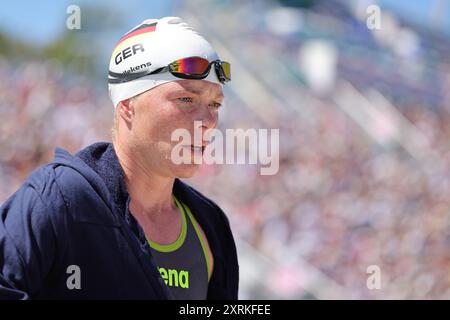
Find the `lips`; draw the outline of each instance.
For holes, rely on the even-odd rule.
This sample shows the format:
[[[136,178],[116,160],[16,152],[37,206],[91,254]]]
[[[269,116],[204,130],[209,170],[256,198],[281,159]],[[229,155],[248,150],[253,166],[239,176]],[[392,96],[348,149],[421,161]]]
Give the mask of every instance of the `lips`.
[[[191,145],[191,149],[192,151],[203,152],[205,150],[206,146],[195,146]]]
[[[183,148],[189,148],[192,152],[196,153],[200,153],[203,154],[205,150],[209,143],[209,141],[202,141],[202,144],[200,145],[193,145],[195,144],[188,145],[184,145]]]

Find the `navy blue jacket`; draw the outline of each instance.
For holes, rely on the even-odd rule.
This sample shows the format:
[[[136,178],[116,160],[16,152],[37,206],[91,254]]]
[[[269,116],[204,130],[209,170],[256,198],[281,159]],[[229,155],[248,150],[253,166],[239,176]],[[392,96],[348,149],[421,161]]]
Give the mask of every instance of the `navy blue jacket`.
[[[21,186],[0,208],[0,299],[171,299],[170,294],[155,265],[142,229],[127,209],[129,198],[125,185],[124,174],[111,143],[100,142],[89,146],[73,156],[63,149],[57,148],[52,162],[34,171]],[[238,285],[238,265],[235,245],[227,217],[216,204],[177,178],[173,188],[174,195],[188,206],[206,234],[214,259],[214,268],[208,290],[208,299],[237,299]],[[68,279],[74,274],[71,265],[79,266],[81,289],[67,287]]]

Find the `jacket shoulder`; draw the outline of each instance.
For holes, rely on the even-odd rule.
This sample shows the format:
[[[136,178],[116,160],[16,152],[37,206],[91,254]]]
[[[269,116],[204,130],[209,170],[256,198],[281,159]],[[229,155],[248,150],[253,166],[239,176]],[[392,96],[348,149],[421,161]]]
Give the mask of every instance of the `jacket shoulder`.
[[[22,203],[26,205],[28,201],[33,197],[39,197],[45,206],[50,209],[65,210],[66,206],[57,182],[55,172],[50,164],[48,164],[38,168],[33,171],[14,194],[9,198],[12,199],[18,197],[24,198]],[[31,191],[32,196],[23,196],[31,193],[28,191]]]
[[[31,200],[27,190],[32,189],[35,191],[35,196],[38,196],[47,207],[48,214],[55,215],[54,219],[63,220],[62,223],[67,224],[71,221],[76,222],[81,222],[112,226],[118,226],[117,222],[112,214],[104,214],[112,211],[106,188],[102,183],[99,177],[94,182],[92,177],[88,180],[81,172],[72,167],[55,163],[50,163],[33,171],[11,198],[15,198],[19,196],[24,201]],[[93,171],[89,174],[95,175]]]
[[[20,243],[26,242],[27,237],[40,239],[45,234],[45,239],[52,239],[52,234],[57,238],[64,239],[66,220],[67,222],[67,208],[56,181],[55,174],[50,165],[46,165],[38,168],[33,171],[16,191],[6,200],[0,208],[0,225],[0,235],[2,227],[9,230],[9,235]],[[23,251],[22,256],[28,256]],[[17,247],[24,248],[28,246]]]
[[[88,223],[109,226],[120,226],[112,213],[113,208],[110,194],[100,177],[97,176],[95,172],[89,169],[89,177],[86,177],[87,171],[81,172],[75,168],[63,165],[54,167],[55,179],[68,210],[75,222]]]
[[[220,221],[225,223],[229,228],[229,222],[228,218],[222,209],[212,200],[191,186],[184,182],[178,179],[176,179],[175,185],[175,189],[184,195],[185,197],[206,209],[209,215],[213,215],[214,219],[219,219]]]

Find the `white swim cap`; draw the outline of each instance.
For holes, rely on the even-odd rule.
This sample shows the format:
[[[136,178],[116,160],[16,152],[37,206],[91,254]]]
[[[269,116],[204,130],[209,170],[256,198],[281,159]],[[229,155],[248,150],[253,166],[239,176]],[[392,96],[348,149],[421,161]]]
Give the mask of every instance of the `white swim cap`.
[[[139,77],[139,74],[146,74],[168,65],[176,60],[189,57],[202,57],[211,62],[220,58],[208,41],[190,27],[178,17],[165,17],[160,19],[152,19],[146,20],[125,34],[113,50],[109,66],[108,88],[110,97],[115,107],[118,103],[164,83],[181,80],[169,72],[165,72]],[[222,85],[215,71],[210,73],[204,80],[214,82]],[[125,82],[118,82],[117,79],[124,75],[132,75],[137,75],[136,79]]]

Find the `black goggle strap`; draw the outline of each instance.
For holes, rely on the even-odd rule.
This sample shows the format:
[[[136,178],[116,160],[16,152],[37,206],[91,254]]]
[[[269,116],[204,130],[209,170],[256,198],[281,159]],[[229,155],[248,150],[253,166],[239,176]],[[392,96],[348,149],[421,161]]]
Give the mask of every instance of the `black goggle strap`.
[[[117,73],[110,71],[108,73],[110,77],[108,79],[108,83],[112,84],[123,83],[131,81],[145,76],[157,73],[163,72],[168,70],[168,67],[162,67],[150,72],[149,71],[145,71],[132,73],[122,74],[124,73]]]
[[[229,81],[225,75],[222,65],[220,61],[216,60],[209,63],[208,67],[203,74],[191,74],[191,75],[180,73],[173,71],[170,65],[165,67],[159,68],[151,72],[147,71],[140,72],[134,73],[117,73],[109,71],[108,83],[112,84],[123,83],[131,81],[148,75],[160,73],[168,71],[177,76],[187,79],[202,79],[207,77],[209,73],[211,68],[211,64],[214,64],[215,71],[217,75],[220,82],[223,83]]]
[[[226,79],[225,74],[222,66],[220,62],[219,61],[215,61],[214,66],[215,66],[215,70],[220,82],[223,83],[224,83],[227,81],[227,77]]]

